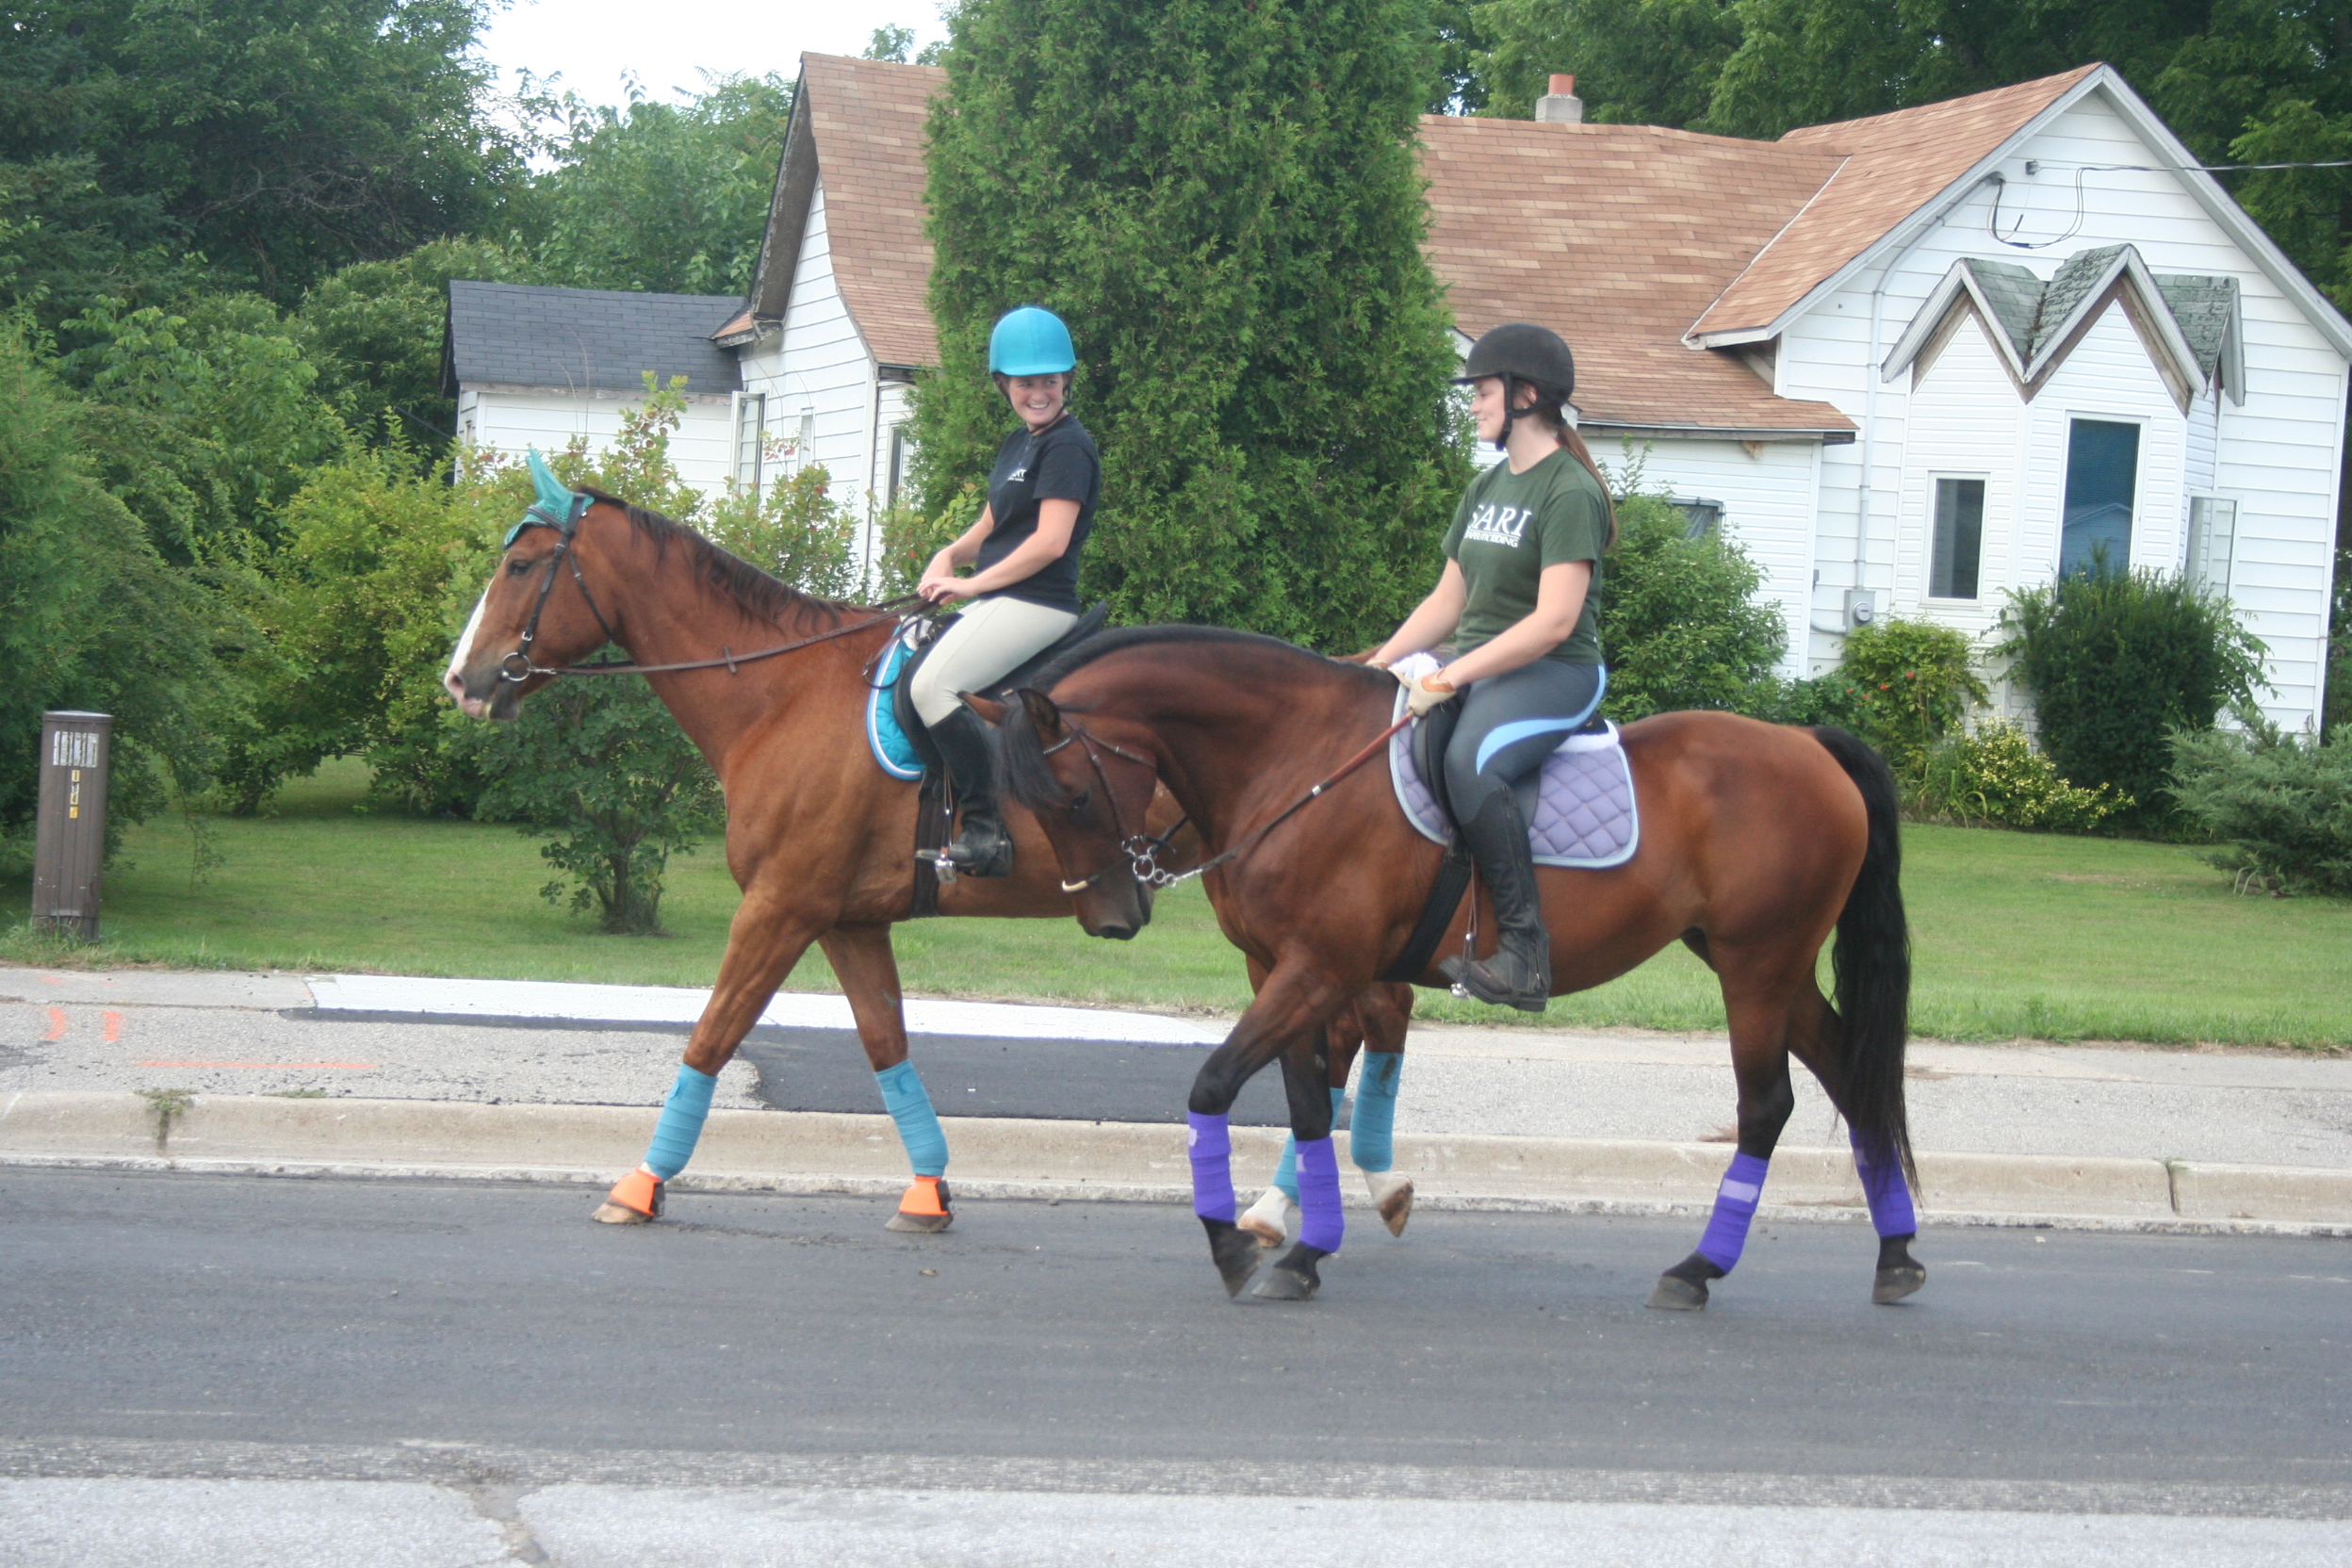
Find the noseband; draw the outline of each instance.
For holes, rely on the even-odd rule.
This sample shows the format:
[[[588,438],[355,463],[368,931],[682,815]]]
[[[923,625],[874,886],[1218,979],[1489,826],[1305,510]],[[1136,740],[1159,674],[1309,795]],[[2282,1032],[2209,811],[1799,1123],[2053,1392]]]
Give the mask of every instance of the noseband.
[[[1109,785],[1097,748],[1152,771],[1156,779],[1156,763],[1114,743],[1094,736],[1074,720],[1068,723],[1069,734],[1052,746],[1041,748],[1041,755],[1050,756],[1075,742],[1080,743],[1110,808],[1115,832],[1119,834],[1118,851],[1126,857],[1131,871],[1140,884],[1156,889],[1173,887],[1201,874],[1217,861],[1210,861],[1180,874],[1160,867],[1159,856],[1170,852],[1172,837],[1190,820],[1188,814],[1159,837],[1126,832],[1116,792]],[[1064,893],[1075,893],[1091,887],[1119,867],[1119,862],[1114,858],[1086,878],[1059,883]]]

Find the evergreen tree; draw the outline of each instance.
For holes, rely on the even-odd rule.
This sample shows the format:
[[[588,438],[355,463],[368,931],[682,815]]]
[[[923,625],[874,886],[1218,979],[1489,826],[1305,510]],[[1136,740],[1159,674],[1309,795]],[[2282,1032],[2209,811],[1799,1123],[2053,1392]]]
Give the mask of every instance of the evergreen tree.
[[[1441,529],[1467,474],[1445,385],[1455,365],[1440,292],[1420,250],[1425,220],[1412,139],[1434,75],[1420,8],[1410,0],[1335,0],[1320,6],[1223,0],[972,0],[953,13],[948,90],[935,105],[930,129],[928,205],[937,255],[930,289],[943,368],[917,388],[924,502],[935,514],[984,476],[1013,418],[985,371],[989,326],[1005,308],[1035,302],[1066,317],[1080,352],[1071,405],[1102,445],[1106,481],[1083,588],[1111,597],[1122,620],[1195,620],[1251,628],[1332,648],[1359,646],[1388,629],[1435,579]]]

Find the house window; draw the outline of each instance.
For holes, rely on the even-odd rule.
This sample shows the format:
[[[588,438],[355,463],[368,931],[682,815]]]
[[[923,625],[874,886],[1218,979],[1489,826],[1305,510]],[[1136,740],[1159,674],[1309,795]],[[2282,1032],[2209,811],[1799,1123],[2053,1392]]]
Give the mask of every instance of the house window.
[[[764,453],[764,394],[743,393],[738,396],[737,415],[735,475],[736,481],[756,494],[760,489]]]
[[[2140,437],[2139,425],[2076,418],[2071,423],[2061,534],[2059,571],[2062,576],[2090,569],[2095,559],[2102,559],[2111,570],[2123,570],[2131,565],[2131,539]]]
[[[2186,572],[2191,581],[2224,598],[2230,594],[2234,545],[2236,500],[2218,497],[2199,496],[2191,498]]]
[[[1932,597],[1972,600],[1979,597],[1983,523],[1986,482],[1984,479],[1938,478],[1936,482],[1934,529],[1930,559],[1928,595]]]
[[[1724,507],[1720,500],[1675,497],[1669,498],[1668,504],[1682,515],[1686,524],[1686,538],[1697,540],[1721,531]]]
[[[886,491],[886,505],[896,505],[906,474],[906,462],[911,443],[904,425],[891,426]]]

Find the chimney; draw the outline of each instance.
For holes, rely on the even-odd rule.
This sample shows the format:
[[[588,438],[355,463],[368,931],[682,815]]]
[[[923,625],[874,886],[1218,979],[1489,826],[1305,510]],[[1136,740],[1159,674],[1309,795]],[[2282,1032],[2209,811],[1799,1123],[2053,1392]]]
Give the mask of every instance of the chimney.
[[[1583,104],[1575,94],[1575,76],[1571,74],[1550,74],[1548,93],[1538,100],[1535,108],[1535,120],[1540,122],[1579,123],[1583,117]]]

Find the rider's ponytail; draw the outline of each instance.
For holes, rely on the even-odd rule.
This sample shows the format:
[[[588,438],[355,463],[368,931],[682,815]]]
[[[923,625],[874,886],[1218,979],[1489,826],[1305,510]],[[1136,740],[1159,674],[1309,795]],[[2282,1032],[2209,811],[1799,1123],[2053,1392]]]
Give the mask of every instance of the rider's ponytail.
[[[1607,547],[1614,547],[1618,536],[1618,526],[1609,482],[1598,466],[1577,429],[1567,420],[1560,402],[1539,397],[1539,400],[1525,412],[1537,417],[1549,427],[1563,446],[1592,476],[1599,487],[1609,519]]]

